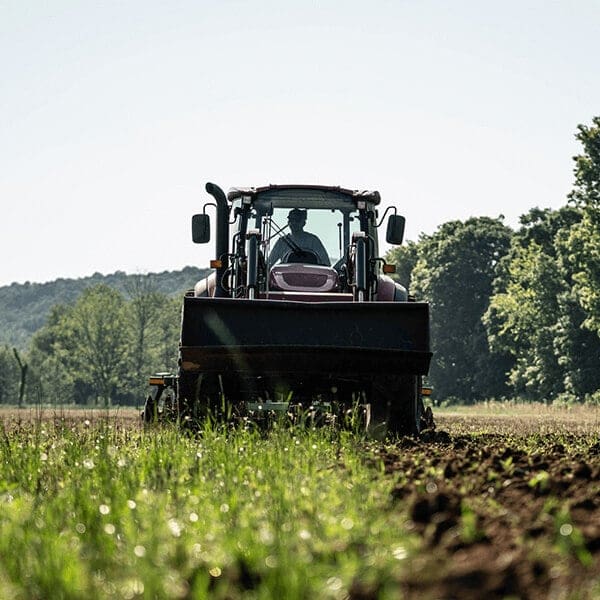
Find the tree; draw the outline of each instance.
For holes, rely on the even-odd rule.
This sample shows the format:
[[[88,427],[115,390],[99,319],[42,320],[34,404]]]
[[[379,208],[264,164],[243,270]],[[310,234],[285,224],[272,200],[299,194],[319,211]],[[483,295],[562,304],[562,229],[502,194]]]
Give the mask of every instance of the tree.
[[[131,356],[133,368],[132,373],[134,377],[134,388],[144,385],[144,376],[150,369],[147,360],[149,355],[148,346],[156,344],[156,335],[151,336],[158,331],[157,322],[160,312],[161,306],[164,301],[164,296],[158,293],[150,275],[137,275],[127,280],[126,289],[129,298],[128,311],[131,316],[130,321],[132,331],[133,343],[131,347]]]
[[[423,236],[420,241],[419,257],[412,273],[412,286],[416,296],[429,302],[431,311],[431,336],[434,355],[430,371],[430,380],[436,390],[436,397],[442,400],[452,396],[467,402],[505,395],[504,374],[509,367],[507,356],[490,351],[482,317],[487,310],[498,263],[508,249],[512,231],[499,220],[481,216],[464,221],[452,221],[444,224],[431,236]]]
[[[404,244],[393,248],[385,255],[385,261],[396,266],[396,272],[392,277],[410,291],[411,287],[412,275],[413,270],[418,260],[420,244],[412,241],[408,241]]]
[[[7,345],[0,347],[0,403],[16,403],[18,396],[18,379],[19,381],[18,367],[14,359],[13,353]]]
[[[73,306],[57,305],[52,308],[45,326],[34,335],[28,357],[29,366],[28,387],[34,398],[47,402],[86,403],[93,401],[130,403],[143,398],[148,375],[156,371],[171,371],[176,370],[181,308],[181,298],[174,299],[153,290],[142,280],[139,286],[131,288],[132,299],[128,302],[116,291],[103,284],[86,289]]]
[[[156,351],[156,364],[166,372],[174,372],[177,366],[179,337],[180,339],[181,317],[181,310],[182,300],[180,297],[174,298],[163,296],[159,306],[159,314],[156,322],[158,329],[158,338],[155,345]]]
[[[99,399],[107,406],[118,392],[122,392],[130,367],[128,352],[129,340],[128,323],[124,298],[119,293],[106,285],[102,284],[85,289],[73,307],[58,306],[52,310],[48,323],[34,338],[32,355],[37,368],[39,384],[43,390],[61,394],[60,399],[68,402],[67,396],[78,402],[86,402],[90,395],[96,403]]]
[[[51,308],[45,325],[35,333],[32,339],[28,359],[30,367],[29,378],[29,393],[38,401],[49,402],[72,403],[78,400],[75,394],[75,365],[69,354],[62,350],[68,348],[71,342],[64,324],[69,320],[73,307],[65,304],[56,304]]]
[[[570,202],[582,212],[581,220],[571,231],[564,246],[568,252],[573,270],[574,291],[578,301],[587,314],[584,326],[600,335],[600,117],[595,117],[590,126],[579,125],[576,137],[583,145],[583,154],[574,157],[575,165],[575,187],[569,196]]]
[[[587,316],[577,301],[573,289],[573,266],[566,244],[570,232],[582,220],[581,212],[573,207],[564,207],[556,211],[534,209],[521,218],[522,227],[513,237],[510,251],[501,263],[494,285],[494,293],[484,320],[487,328],[491,349],[510,354],[515,361],[509,373],[509,382],[515,394],[535,400],[555,398],[564,392],[580,398],[594,389],[598,381],[597,366],[600,362],[600,347],[592,334],[581,327]]]
[[[563,390],[562,373],[555,351],[554,342],[556,335],[556,317],[558,310],[558,294],[561,288],[561,281],[555,260],[543,251],[537,242],[533,241],[528,245],[520,248],[511,256],[502,279],[495,282],[495,287],[501,290],[492,297],[484,321],[488,329],[490,346],[495,352],[505,352],[515,357],[515,363],[509,373],[509,383],[516,394],[538,400],[555,396]]]
[[[17,349],[13,347],[13,353],[19,367],[20,379],[19,391],[18,402],[18,406],[22,408],[25,391],[27,376],[28,368],[28,364],[22,360],[20,355]]]
[[[151,373],[159,371],[171,372],[176,370],[177,364],[181,314],[181,297],[171,298],[155,290],[154,281],[147,276],[139,276],[129,282],[127,289],[130,300],[127,305],[131,330],[131,361],[132,367],[128,389],[137,401],[143,399],[148,377]]]
[[[75,305],[66,326],[70,334],[71,347],[62,350],[74,353],[72,357],[80,378],[92,385],[96,398],[102,400],[105,405],[109,404],[117,389],[127,375],[129,368],[127,359],[128,347],[127,324],[124,299],[119,293],[104,284],[100,284],[84,291]]]

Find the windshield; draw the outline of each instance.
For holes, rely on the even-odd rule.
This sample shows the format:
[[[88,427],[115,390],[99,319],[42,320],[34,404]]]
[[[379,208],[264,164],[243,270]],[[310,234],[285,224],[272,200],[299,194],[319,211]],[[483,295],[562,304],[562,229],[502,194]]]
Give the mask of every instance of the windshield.
[[[261,217],[256,214],[255,227],[262,230],[263,252],[269,265],[288,262],[305,262],[329,266],[334,266],[341,261],[350,242],[352,233],[360,229],[357,211],[346,205],[344,208],[308,209],[300,208],[273,208],[271,215]]]
[[[308,188],[275,188],[261,191],[255,198],[250,195],[236,197],[232,203],[232,213],[237,221],[237,232],[234,238],[234,245],[241,244],[238,249],[244,254],[246,231],[259,230],[261,234],[261,254],[269,268],[279,263],[297,263],[314,264],[341,268],[354,234],[362,229],[358,206],[362,204],[360,210],[375,211],[375,207],[370,203],[357,200],[344,191],[334,189]],[[374,244],[373,255],[377,253],[375,232],[369,226],[368,233]]]

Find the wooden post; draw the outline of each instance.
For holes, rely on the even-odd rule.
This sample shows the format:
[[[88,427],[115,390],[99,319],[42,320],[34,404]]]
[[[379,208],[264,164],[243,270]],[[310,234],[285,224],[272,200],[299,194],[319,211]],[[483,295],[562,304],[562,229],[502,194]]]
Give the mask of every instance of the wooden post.
[[[18,363],[20,370],[20,376],[19,399],[18,405],[20,409],[22,406],[24,396],[28,366],[28,364],[21,361],[21,359],[16,348],[13,348],[13,352]]]

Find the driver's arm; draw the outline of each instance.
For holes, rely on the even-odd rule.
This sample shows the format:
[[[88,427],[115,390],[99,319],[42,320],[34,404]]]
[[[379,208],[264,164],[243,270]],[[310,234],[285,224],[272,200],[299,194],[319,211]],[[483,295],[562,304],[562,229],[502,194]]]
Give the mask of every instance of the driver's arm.
[[[285,251],[284,246],[287,246],[281,237],[276,242],[269,254],[268,265],[270,269],[277,262],[282,258]]]
[[[319,258],[320,264],[327,266],[332,266],[327,252],[325,248],[320,240],[317,236],[314,236],[314,250],[317,254]]]

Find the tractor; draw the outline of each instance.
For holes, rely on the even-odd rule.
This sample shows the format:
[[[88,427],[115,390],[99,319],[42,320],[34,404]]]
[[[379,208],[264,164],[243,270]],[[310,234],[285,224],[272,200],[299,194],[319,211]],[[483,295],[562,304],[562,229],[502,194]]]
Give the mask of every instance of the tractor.
[[[271,185],[253,188],[232,188],[227,195],[216,184],[206,183],[206,190],[213,200],[204,205],[202,213],[192,216],[192,241],[205,245],[215,236],[215,259],[211,261],[211,272],[183,297],[178,373],[159,373],[149,378],[152,389],[143,411],[144,420],[174,419],[181,423],[198,424],[208,419],[262,423],[281,417],[294,421],[358,425],[378,435],[415,435],[434,424],[430,408],[424,409],[422,379],[428,372],[431,356],[429,341],[429,305],[411,298],[406,288],[389,277],[396,269],[379,255],[378,230],[385,224],[387,244],[401,245],[406,221],[392,206],[379,217],[380,194],[376,191],[359,191],[320,185]],[[212,229],[209,208],[216,211],[216,225]]]

